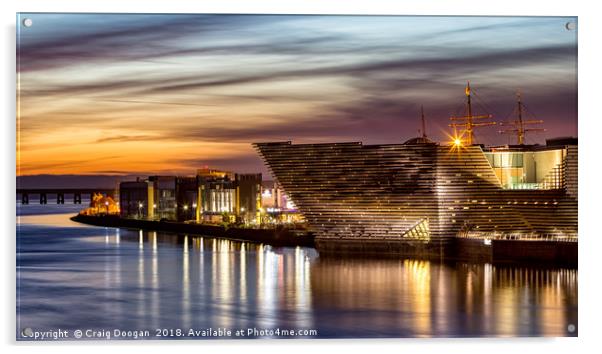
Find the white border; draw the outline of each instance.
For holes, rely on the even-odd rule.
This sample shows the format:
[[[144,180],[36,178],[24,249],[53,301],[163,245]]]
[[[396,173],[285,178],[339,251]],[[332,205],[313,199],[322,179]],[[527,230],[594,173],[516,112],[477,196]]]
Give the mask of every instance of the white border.
[[[513,351],[528,352],[562,353],[593,350],[599,346],[597,332],[600,315],[600,262],[602,251],[600,230],[597,226],[600,195],[600,153],[602,143],[600,85],[600,40],[602,13],[594,7],[595,1],[561,1],[529,2],[522,0],[504,0],[493,3],[462,0],[442,1],[423,0],[410,2],[374,0],[367,1],[341,0],[320,1],[248,0],[197,1],[185,0],[152,1],[148,0],[107,0],[101,1],[35,0],[1,1],[3,41],[1,60],[4,80],[0,96],[3,110],[1,147],[3,194],[8,196],[0,206],[0,215],[5,232],[1,234],[3,241],[4,262],[2,301],[4,306],[1,327],[4,350],[20,350],[50,353],[79,353],[83,350],[98,353],[116,349],[126,351],[141,349],[148,353],[163,352],[170,346],[175,345],[177,351],[214,352],[223,350],[265,353],[266,350],[293,353],[305,353],[318,349],[357,352],[378,352],[437,353],[443,352],[464,353],[508,353]],[[143,349],[136,342],[118,343],[114,342],[82,343],[15,343],[15,224],[15,118],[15,14],[19,12],[104,12],[245,13],[351,14],[456,15],[530,15],[579,16],[579,88],[580,192],[579,225],[581,238],[579,258],[579,338],[539,339],[397,339],[375,340],[229,341],[146,342]]]

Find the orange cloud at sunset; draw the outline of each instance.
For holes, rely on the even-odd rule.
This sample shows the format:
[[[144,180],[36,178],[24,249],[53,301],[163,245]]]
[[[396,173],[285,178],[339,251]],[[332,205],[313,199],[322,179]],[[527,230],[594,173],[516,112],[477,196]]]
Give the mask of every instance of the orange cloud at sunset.
[[[252,147],[251,142],[292,140],[296,142],[359,141],[370,143],[396,143],[417,135],[420,105],[424,105],[428,118],[429,136],[436,140],[444,139],[450,113],[462,102],[465,82],[470,80],[493,114],[503,121],[513,109],[515,90],[520,88],[530,109],[546,119],[547,136],[532,136],[530,142],[541,142],[547,137],[577,134],[576,99],[576,34],[565,30],[566,18],[363,17],[330,16],[150,15],[85,15],[33,14],[35,26],[19,29],[18,68],[18,175],[70,174],[191,173],[202,165],[244,172],[267,172]],[[507,143],[493,128],[477,137],[484,143]]]

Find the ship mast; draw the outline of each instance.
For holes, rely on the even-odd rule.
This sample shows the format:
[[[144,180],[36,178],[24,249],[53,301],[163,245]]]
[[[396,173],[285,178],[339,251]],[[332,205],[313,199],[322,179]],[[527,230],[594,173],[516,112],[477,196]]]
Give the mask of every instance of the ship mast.
[[[465,89],[466,99],[467,97],[466,108],[467,116],[458,117],[454,116],[450,117],[450,121],[458,121],[462,123],[452,123],[448,125],[454,128],[455,134],[457,128],[462,128],[462,132],[461,135],[466,135],[466,145],[472,145],[474,141],[474,129],[479,127],[495,125],[497,123],[492,121],[475,123],[474,120],[479,119],[488,119],[492,118],[492,114],[478,115],[473,115],[473,111],[471,99],[472,94],[469,82],[468,81]]]
[[[517,119],[513,121],[509,122],[503,122],[499,125],[511,126],[512,128],[499,131],[502,134],[515,134],[517,137],[517,141],[519,145],[524,145],[525,133],[528,132],[542,132],[546,129],[536,128],[526,129],[524,125],[533,124],[539,124],[543,123],[543,120],[523,120],[523,114],[525,110],[525,105],[522,103],[521,94],[519,90],[516,95],[517,97],[517,105],[515,109]]]
[[[422,132],[422,138],[426,139],[427,138],[426,131],[425,119],[424,110],[423,106],[421,104],[421,114]]]

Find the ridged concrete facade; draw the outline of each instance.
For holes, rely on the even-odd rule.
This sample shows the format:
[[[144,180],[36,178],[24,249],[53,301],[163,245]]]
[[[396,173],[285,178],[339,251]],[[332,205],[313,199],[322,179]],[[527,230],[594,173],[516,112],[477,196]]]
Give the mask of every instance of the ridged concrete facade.
[[[383,145],[364,145],[360,143],[298,144],[281,142],[254,144],[273,175],[307,220],[310,230],[315,233],[317,248],[322,252],[368,252],[441,256],[452,251],[454,237],[466,232],[540,234],[577,234],[577,200],[566,193],[570,188],[551,190],[504,190],[479,145],[456,149],[431,143],[414,143]]]

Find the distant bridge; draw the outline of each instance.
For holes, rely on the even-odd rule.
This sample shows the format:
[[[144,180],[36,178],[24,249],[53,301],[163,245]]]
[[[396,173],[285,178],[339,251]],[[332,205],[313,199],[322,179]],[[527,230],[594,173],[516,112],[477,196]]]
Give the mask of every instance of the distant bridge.
[[[73,204],[81,204],[82,199],[81,195],[90,195],[90,200],[95,193],[99,193],[113,198],[118,194],[118,190],[111,188],[37,188],[17,188],[16,191],[17,195],[21,195],[21,204],[29,204],[30,199],[29,195],[39,195],[39,204],[47,204],[48,195],[56,195],[57,204],[65,204],[65,195],[73,195]]]

